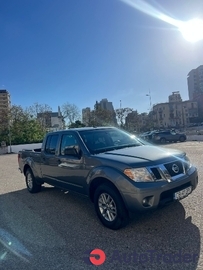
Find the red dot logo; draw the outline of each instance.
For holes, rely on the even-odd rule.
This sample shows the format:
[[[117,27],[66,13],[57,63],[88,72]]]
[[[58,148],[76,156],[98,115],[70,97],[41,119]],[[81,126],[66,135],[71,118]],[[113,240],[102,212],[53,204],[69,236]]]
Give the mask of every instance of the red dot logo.
[[[99,249],[95,249],[91,251],[90,254],[90,258],[89,258],[91,263],[94,265],[97,265],[98,266],[104,263],[106,259],[106,256],[103,250]]]

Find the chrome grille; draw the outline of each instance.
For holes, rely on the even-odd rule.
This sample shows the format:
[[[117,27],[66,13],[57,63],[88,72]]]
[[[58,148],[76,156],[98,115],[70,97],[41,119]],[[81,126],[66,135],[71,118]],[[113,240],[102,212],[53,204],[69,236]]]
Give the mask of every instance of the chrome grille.
[[[165,164],[164,165],[168,172],[171,177],[176,176],[180,174],[183,174],[184,172],[183,165],[181,161],[177,161],[173,162]]]
[[[148,168],[149,171],[154,181],[166,180],[169,182],[175,181],[178,178],[186,172],[188,168],[187,168],[189,165],[187,163],[179,161],[180,160],[175,160],[175,161],[168,163],[157,165],[156,167],[152,167]]]

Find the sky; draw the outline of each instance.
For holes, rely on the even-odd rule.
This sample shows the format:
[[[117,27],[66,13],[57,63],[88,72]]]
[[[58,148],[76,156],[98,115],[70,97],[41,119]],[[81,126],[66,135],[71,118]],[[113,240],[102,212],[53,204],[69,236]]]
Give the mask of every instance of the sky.
[[[105,98],[112,102],[115,109],[121,106],[132,108],[140,113],[150,111],[150,96],[152,104],[167,102],[170,94],[174,91],[180,91],[183,100],[188,100],[187,75],[189,71],[203,64],[203,40],[193,43],[186,40],[176,26],[157,18],[152,14],[164,14],[173,19],[185,21],[195,18],[203,19],[203,0],[167,0],[147,1],[150,7],[141,0],[44,0],[0,0],[0,89],[6,89],[10,92],[12,104],[24,106],[24,108],[37,102],[41,104],[48,104],[55,111],[66,102],[74,104],[80,109],[88,107],[93,109],[95,102]],[[137,7],[133,6],[136,1]]]

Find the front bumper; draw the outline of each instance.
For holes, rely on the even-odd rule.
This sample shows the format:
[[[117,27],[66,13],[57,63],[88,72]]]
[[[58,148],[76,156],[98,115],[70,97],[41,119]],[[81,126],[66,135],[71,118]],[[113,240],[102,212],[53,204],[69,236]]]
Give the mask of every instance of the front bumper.
[[[198,181],[198,176],[197,169],[193,166],[185,175],[179,178],[172,182],[162,181],[156,183],[153,188],[153,182],[149,187],[148,183],[139,183],[139,186],[135,188],[134,192],[130,193],[124,192],[122,195],[127,208],[130,212],[134,212],[139,211],[141,212],[158,208],[158,207],[175,201],[174,197],[174,193],[184,189],[190,186],[192,187],[192,191],[197,187]]]

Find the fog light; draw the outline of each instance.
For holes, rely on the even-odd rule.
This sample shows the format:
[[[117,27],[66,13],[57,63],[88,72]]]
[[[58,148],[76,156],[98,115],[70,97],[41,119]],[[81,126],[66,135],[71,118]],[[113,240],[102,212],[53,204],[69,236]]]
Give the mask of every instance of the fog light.
[[[152,206],[152,200],[153,196],[147,196],[149,197],[145,197],[142,202],[142,203],[144,207],[148,207]]]

